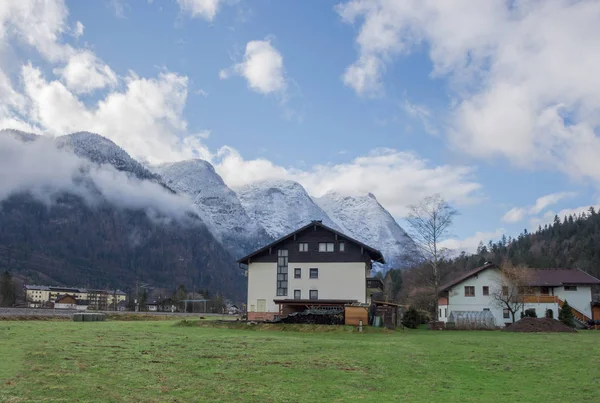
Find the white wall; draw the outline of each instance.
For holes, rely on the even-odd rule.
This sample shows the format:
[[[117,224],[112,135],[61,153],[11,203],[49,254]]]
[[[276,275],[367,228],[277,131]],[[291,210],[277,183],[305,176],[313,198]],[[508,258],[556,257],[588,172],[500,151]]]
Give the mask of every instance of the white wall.
[[[277,262],[267,263],[258,263],[251,263],[248,268],[248,291],[247,312],[257,311],[257,299],[265,299],[267,312],[279,312],[278,306],[272,301],[276,298],[277,272]],[[288,280],[290,277],[290,271],[288,268]],[[291,275],[293,278],[293,269]]]
[[[288,262],[288,296],[276,296],[277,272],[277,263],[251,263],[248,268],[248,294],[247,309],[250,313],[254,307],[254,312],[258,311],[258,299],[266,299],[266,312],[279,312],[279,307],[272,300],[277,299],[294,299],[294,290],[301,289],[301,299],[309,299],[309,290],[318,290],[318,299],[342,299],[355,300],[366,303],[366,281],[367,271],[365,262],[347,263],[300,263]],[[309,279],[309,268],[319,268],[319,279]],[[300,268],[303,276],[299,279],[294,278],[294,268]]]
[[[348,263],[297,263],[289,262],[289,273],[288,298],[294,298],[294,290],[298,289],[301,290],[301,299],[309,299],[309,290],[318,290],[318,299],[341,299],[356,300],[359,302],[366,303],[366,266],[364,262]],[[309,278],[309,268],[319,268],[319,279],[313,279]],[[301,268],[302,279],[294,279],[294,272],[296,268]]]
[[[591,286],[585,286],[577,285],[577,291],[565,291],[563,287],[554,287],[554,294],[562,300],[567,300],[570,306],[582,312],[591,318],[591,300],[592,302]]]

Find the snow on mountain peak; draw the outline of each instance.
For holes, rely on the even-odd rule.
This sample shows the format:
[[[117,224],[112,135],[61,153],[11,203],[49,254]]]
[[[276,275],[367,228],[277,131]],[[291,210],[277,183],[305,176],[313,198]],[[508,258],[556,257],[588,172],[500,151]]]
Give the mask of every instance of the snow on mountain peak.
[[[198,213],[211,231],[235,256],[240,257],[265,244],[271,239],[258,223],[249,217],[237,196],[224,182],[209,162],[198,159],[183,161],[159,165],[152,168],[165,182],[169,187],[180,193],[185,193],[191,197],[196,207]]]
[[[382,252],[389,268],[404,266],[403,257],[407,251],[407,243],[413,242],[387,210],[380,204],[372,193],[362,196],[351,196],[343,195],[337,192],[329,192],[319,198],[314,198],[316,202],[346,234]]]
[[[301,184],[290,180],[267,180],[248,184],[236,190],[241,203],[250,217],[262,225],[270,236],[278,238],[290,233],[314,220],[322,220],[322,223],[335,229],[341,229],[311,198]]]
[[[126,151],[110,140],[98,134],[87,132],[77,132],[68,135],[56,137],[55,142],[58,148],[64,148],[69,149],[79,156],[98,164],[109,164],[121,171],[130,172],[138,178],[157,181],[156,176],[129,155]]]

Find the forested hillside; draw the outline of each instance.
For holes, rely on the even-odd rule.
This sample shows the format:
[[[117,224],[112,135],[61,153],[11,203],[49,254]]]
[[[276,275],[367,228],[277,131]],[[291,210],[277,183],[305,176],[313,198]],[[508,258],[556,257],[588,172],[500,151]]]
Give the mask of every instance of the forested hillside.
[[[525,230],[517,238],[505,237],[496,242],[490,241],[486,246],[481,242],[475,255],[464,254],[450,261],[445,263],[451,271],[458,271],[469,270],[481,265],[487,261],[499,264],[504,260],[508,260],[515,264],[522,264],[535,268],[576,267],[600,278],[600,214],[591,206],[587,213],[583,213],[577,216],[571,215],[560,218],[556,215],[553,223],[538,227],[536,231],[532,233]]]

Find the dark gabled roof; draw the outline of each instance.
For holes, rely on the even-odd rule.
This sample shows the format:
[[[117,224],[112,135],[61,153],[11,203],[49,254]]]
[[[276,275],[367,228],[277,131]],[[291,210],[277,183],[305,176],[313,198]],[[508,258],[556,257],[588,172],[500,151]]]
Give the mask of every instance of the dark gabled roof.
[[[263,247],[240,259],[236,262],[243,264],[248,264],[249,259],[261,253],[291,237],[313,226],[318,226],[342,237],[349,241],[357,244],[365,249],[368,253],[371,259],[372,260],[379,263],[385,264],[385,261],[381,252],[345,234],[325,225],[320,221],[312,221],[312,222],[286,235]]]
[[[572,284],[580,284],[591,285],[600,284],[600,280],[585,272],[576,268],[563,269],[565,268],[542,268],[540,269],[529,269],[532,274],[528,286],[543,286],[554,287]],[[447,283],[440,286],[440,291],[447,291],[452,287],[490,268],[499,268],[495,265],[490,263],[470,271]]]
[[[576,268],[569,269],[553,268],[546,268],[542,269],[532,269],[532,277],[529,283],[530,286],[558,286],[574,284],[591,285],[600,284],[600,280],[581,270]]]
[[[455,279],[440,286],[439,291],[446,291],[450,288],[457,284],[458,284],[467,279],[474,276],[487,269],[497,267],[495,264],[488,263],[480,267],[474,269],[460,276]]]

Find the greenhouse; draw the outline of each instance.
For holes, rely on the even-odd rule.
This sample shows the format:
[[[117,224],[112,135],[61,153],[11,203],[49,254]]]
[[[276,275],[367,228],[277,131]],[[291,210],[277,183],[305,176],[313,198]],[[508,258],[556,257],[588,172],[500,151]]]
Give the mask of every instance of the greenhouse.
[[[491,329],[495,328],[495,319],[493,314],[489,311],[452,311],[449,316],[446,324],[446,328],[451,329]]]

